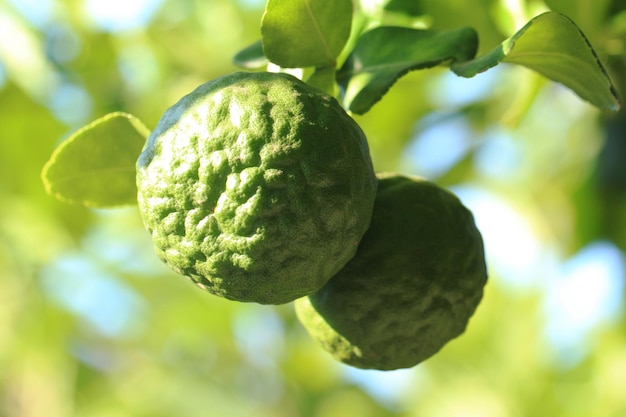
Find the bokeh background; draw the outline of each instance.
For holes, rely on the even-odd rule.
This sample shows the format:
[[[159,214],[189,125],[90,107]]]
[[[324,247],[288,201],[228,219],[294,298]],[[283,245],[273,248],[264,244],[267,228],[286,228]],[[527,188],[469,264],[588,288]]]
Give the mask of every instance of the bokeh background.
[[[153,128],[164,110],[199,84],[237,69],[230,61],[235,53],[258,39],[263,0],[0,0],[0,416],[21,417],[225,416],[318,417],[352,416],[489,417],[553,416],[574,417],[617,417],[626,415],[626,318],[624,314],[626,221],[626,113],[602,113],[557,84],[519,67],[501,65],[472,79],[459,79],[444,68],[411,73],[400,80],[367,115],[355,117],[367,134],[377,170],[423,175],[455,191],[472,210],[485,239],[490,276],[483,301],[465,333],[416,368],[389,372],[361,371],[339,364],[315,345],[295,319],[291,304],[276,307],[229,302],[206,293],[170,272],[155,256],[135,207],[100,211],[60,203],[45,194],[40,178],[41,168],[59,142],[86,123],[112,111],[130,112]],[[362,0],[356,5],[374,23],[412,25],[442,29],[472,26],[480,33],[480,54],[493,48],[541,11],[551,9],[565,13],[581,27],[606,65],[622,96],[626,98],[626,5],[621,0],[413,0]]]

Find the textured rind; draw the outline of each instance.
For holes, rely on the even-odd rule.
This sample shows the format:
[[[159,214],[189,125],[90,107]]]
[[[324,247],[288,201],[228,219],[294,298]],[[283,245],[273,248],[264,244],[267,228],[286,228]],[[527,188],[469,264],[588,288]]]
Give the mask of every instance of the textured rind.
[[[335,100],[287,74],[239,72],[203,84],[166,111],[149,138],[137,162],[138,203],[145,226],[151,232],[158,256],[169,266],[211,292],[229,299],[267,304],[285,303],[316,291],[354,255],[359,241],[369,225],[377,183],[364,133]]]
[[[312,337],[337,359],[347,364],[360,368],[386,370],[412,367],[436,353],[450,340],[462,334],[481,299],[487,275],[482,237],[474,222],[473,215],[456,196],[430,182],[415,178],[387,174],[379,176],[379,184],[371,224],[352,260],[317,293],[296,301],[295,306],[298,317]]]

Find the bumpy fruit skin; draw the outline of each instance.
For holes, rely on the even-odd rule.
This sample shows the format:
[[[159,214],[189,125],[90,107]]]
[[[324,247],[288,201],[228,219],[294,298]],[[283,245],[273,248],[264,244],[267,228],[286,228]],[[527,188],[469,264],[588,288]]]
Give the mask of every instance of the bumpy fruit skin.
[[[379,186],[370,228],[363,238],[354,258],[317,293],[296,301],[295,306],[298,317],[312,337],[337,359],[358,368],[386,370],[412,367],[436,353],[450,340],[462,333],[481,299],[487,275],[482,238],[475,224],[471,213],[456,196],[430,182],[415,178],[389,174],[379,176]]]
[[[138,203],[145,226],[152,235],[157,254],[170,267],[212,293],[233,300],[271,304],[285,303],[318,290],[354,255],[358,243],[369,225],[377,184],[366,139],[361,129],[344,111],[335,99],[286,74],[238,72],[205,83],[167,110],[150,136],[137,162]]]

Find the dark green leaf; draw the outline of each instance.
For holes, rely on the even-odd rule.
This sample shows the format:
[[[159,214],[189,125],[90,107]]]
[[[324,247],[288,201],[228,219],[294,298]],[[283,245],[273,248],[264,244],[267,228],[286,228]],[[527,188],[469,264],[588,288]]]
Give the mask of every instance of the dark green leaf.
[[[233,63],[238,66],[247,69],[257,69],[264,68],[269,62],[265,56],[263,50],[262,43],[260,40],[243,49],[239,52],[233,57]]]
[[[425,10],[424,6],[420,0],[389,0],[384,8],[389,11],[403,13],[412,16],[418,16],[424,14]]]
[[[265,54],[271,62],[286,68],[297,68],[313,66],[335,66],[336,59],[341,52],[350,35],[353,10],[352,0],[268,0],[261,24],[262,41]]]
[[[606,71],[586,37],[570,19],[558,13],[548,12],[534,18],[513,36],[487,54],[471,61],[454,63],[451,68],[458,76],[471,77],[492,67],[501,62],[523,65],[553,80],[561,83],[571,89],[582,98],[601,109],[617,110],[620,105],[617,93]]]
[[[450,31],[440,32],[399,27],[379,27],[361,35],[353,51],[337,75],[337,79],[345,93],[344,106],[353,112],[359,114],[365,113],[377,102],[400,77],[412,70],[428,68],[457,61],[466,61],[475,57],[478,41],[476,32],[469,27]]]
[[[136,117],[126,113],[116,112],[107,115],[82,128],[71,136],[56,149],[44,167],[42,174],[43,183],[48,193],[63,201],[93,207],[111,207],[136,203],[135,163],[150,132]]]

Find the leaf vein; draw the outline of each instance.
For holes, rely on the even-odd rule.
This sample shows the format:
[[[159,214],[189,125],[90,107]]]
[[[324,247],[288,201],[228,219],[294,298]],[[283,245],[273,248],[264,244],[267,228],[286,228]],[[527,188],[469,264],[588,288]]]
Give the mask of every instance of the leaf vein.
[[[323,32],[318,23],[314,13],[311,7],[309,0],[303,0],[308,14],[325,50],[329,58],[329,61],[334,61],[334,56],[331,50],[326,38],[324,37]]]

